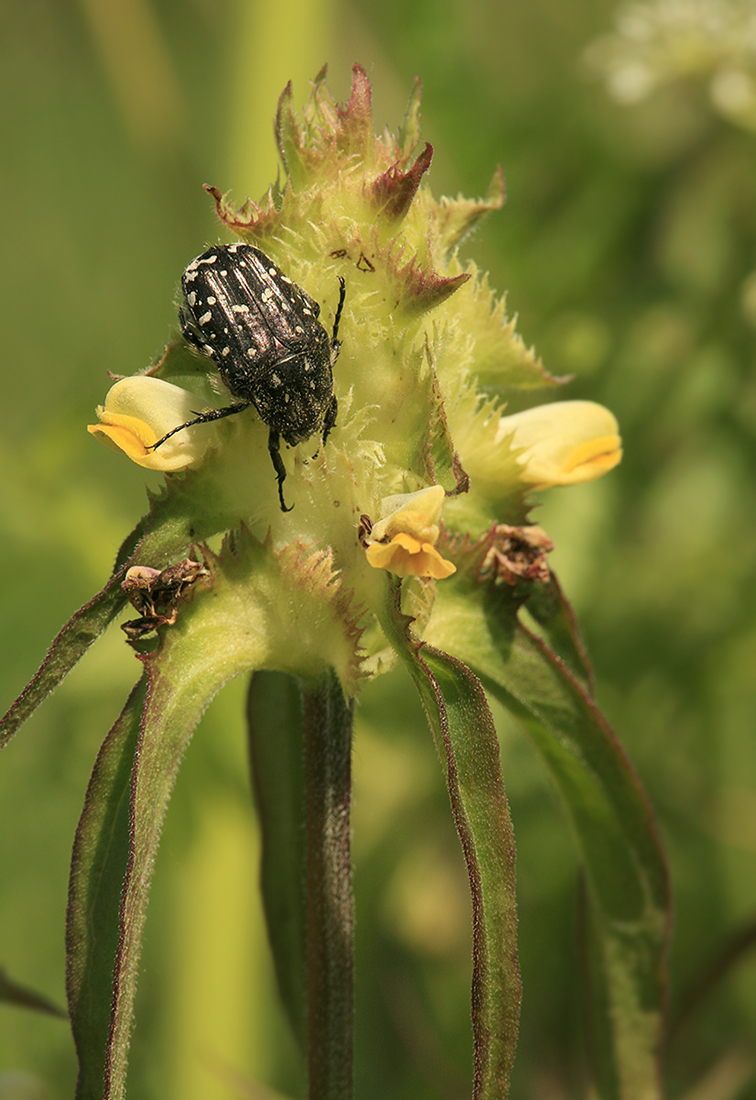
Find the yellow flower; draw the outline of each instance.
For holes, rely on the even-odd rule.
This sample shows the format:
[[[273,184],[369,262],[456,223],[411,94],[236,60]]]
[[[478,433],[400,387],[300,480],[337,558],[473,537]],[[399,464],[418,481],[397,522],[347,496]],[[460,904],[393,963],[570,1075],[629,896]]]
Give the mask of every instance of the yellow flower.
[[[382,503],[382,519],[371,529],[371,542],[366,551],[368,563],[373,567],[384,569],[400,577],[411,575],[429,578],[443,579],[456,572],[456,567],[440,555],[434,545],[439,535],[438,523],[445,494],[442,486],[435,486],[413,493],[386,497]]]
[[[622,453],[618,424],[611,412],[597,403],[576,400],[541,405],[500,419],[496,443],[511,436],[513,449],[523,449],[517,460],[522,467],[520,478],[537,490],[559,485],[567,485],[594,480],[610,470],[620,462]]]
[[[157,450],[151,449],[158,440],[173,429],[193,418],[205,408],[205,402],[188,391],[159,379],[142,375],[119,380],[108,392],[104,406],[97,406],[97,415],[101,423],[88,426],[88,431],[112,448],[121,451],[140,466],[168,472],[181,470],[200,461],[214,436],[214,427],[210,425],[197,425],[176,434]]]

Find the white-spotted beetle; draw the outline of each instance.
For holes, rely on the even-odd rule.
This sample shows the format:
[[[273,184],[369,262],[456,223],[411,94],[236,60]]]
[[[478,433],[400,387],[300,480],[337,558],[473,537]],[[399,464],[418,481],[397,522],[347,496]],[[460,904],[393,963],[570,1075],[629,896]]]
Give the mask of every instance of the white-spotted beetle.
[[[321,306],[287,276],[267,255],[250,245],[239,243],[211,248],[189,264],[182,277],[183,302],[178,313],[183,337],[213,361],[226,388],[239,400],[233,405],[208,411],[170,431],[154,445],[154,450],[182,429],[238,413],[253,405],[269,429],[268,449],[276,473],[281,510],[287,512],[282,487],[287,474],[280,452],[280,435],[290,445],[296,445],[322,430],[323,445],[336,422],[337,400],[333,392],[332,370],[339,353],[338,331],[345,298],[345,281],[339,276],[340,295],[331,338],[318,320]]]

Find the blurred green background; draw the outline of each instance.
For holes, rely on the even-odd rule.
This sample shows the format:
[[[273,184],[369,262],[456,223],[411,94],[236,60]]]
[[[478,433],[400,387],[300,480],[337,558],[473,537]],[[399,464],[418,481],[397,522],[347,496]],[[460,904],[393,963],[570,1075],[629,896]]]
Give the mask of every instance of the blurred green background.
[[[598,695],[654,800],[671,863],[676,915],[672,958],[670,1096],[699,1087],[698,1100],[756,1097],[756,955],[747,950],[756,929],[756,644],[754,562],[756,555],[756,135],[731,72],[756,75],[756,47],[715,31],[755,6],[723,0],[676,5],[679,11],[720,13],[702,37],[651,51],[658,87],[645,96],[639,55],[655,43],[624,15],[625,60],[616,41],[585,49],[612,29],[616,6],[608,0],[450,0],[258,3],[247,0],[0,0],[0,211],[3,255],[0,289],[3,340],[1,708],[11,704],[66,618],[104,583],[121,540],[144,511],[145,472],[95,443],[83,430],[114,374],[143,369],[175,328],[175,291],[184,265],[219,235],[203,182],[257,199],[278,171],[271,124],[278,95],[290,78],[299,107],[324,60],[336,98],[348,98],[352,62],[361,62],[373,82],[375,127],[399,125],[414,76],[423,79],[423,135],[436,147],[430,183],[436,193],[482,195],[498,162],[506,171],[508,202],[462,249],[490,273],[551,372],[576,376],[564,395],[603,401],[620,419],[626,450],[622,466],[598,484],[547,493],[537,517],[556,541],[553,563],[578,610],[597,669]],[[301,1096],[301,1075],[275,997],[256,890],[257,834],[250,809],[238,683],[217,699],[195,736],[169,809],[150,908],[137,1007],[130,1094],[136,1100],[221,1100],[265,1095],[251,1081]],[[357,911],[357,1095],[366,1100],[455,1100],[470,1094],[469,907],[463,866],[431,740],[411,691],[399,675],[364,691],[355,748],[354,852]],[[70,846],[96,750],[138,672],[133,654],[113,629],[18,736],[0,759],[0,963],[12,978],[64,1003],[63,925]],[[524,1004],[513,1096],[553,1100],[585,1096],[578,925],[579,871],[564,818],[536,757],[516,726],[498,711],[505,776],[518,840]],[[0,1005],[0,1100],[56,1100],[72,1096],[75,1059],[64,1022]]]

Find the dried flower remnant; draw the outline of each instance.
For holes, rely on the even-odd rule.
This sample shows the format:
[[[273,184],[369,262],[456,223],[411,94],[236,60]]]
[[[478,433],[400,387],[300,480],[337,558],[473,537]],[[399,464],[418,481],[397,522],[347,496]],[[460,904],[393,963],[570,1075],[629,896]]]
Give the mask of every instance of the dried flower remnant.
[[[515,527],[500,523],[492,532],[490,548],[486,554],[481,570],[482,579],[494,578],[498,582],[514,585],[523,580],[547,583],[551,578],[547,555],[554,547],[553,542],[539,526]]]
[[[122,584],[123,591],[141,617],[125,623],[121,627],[130,643],[138,640],[162,626],[173,626],[177,620],[180,602],[198,580],[210,578],[210,571],[194,558],[186,558],[161,571],[145,566],[132,566],[127,572]]]

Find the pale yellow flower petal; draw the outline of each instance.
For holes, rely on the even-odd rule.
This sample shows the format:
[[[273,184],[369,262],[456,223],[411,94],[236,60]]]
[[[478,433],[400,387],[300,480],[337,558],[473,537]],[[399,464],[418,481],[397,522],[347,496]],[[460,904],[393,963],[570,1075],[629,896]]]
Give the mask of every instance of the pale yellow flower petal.
[[[618,424],[612,413],[601,405],[586,401],[567,401],[543,405],[500,419],[496,442],[511,436],[513,448],[523,449],[517,460],[521,466],[521,479],[537,489],[590,481],[603,475],[620,462],[622,453]]]
[[[214,437],[214,425],[197,425],[179,432],[156,450],[150,449],[158,440],[173,429],[193,418],[206,404],[192,393],[165,381],[147,376],[136,376],[120,380],[108,392],[104,406],[98,406],[97,413],[100,423],[88,426],[88,431],[107,445],[124,453],[133,461],[142,467],[170,472],[183,469],[200,461]]]
[[[443,579],[456,571],[456,567],[441,556],[434,546],[439,534],[438,523],[445,494],[442,486],[435,486],[413,493],[386,497],[382,503],[381,518],[370,532],[372,541],[366,552],[368,563],[375,568],[385,569],[400,577],[409,576]]]
[[[414,493],[388,496],[381,502],[381,519],[373,526],[372,537],[375,541],[389,540],[398,532],[409,532],[419,540],[435,543],[439,533],[438,523],[445,494],[442,486],[433,486]]]
[[[374,543],[369,546],[366,552],[368,562],[372,567],[384,569],[400,577],[410,576],[443,579],[456,572],[456,567],[450,562],[444,559],[432,544],[415,539],[412,535],[405,533],[397,533],[389,543]]]

